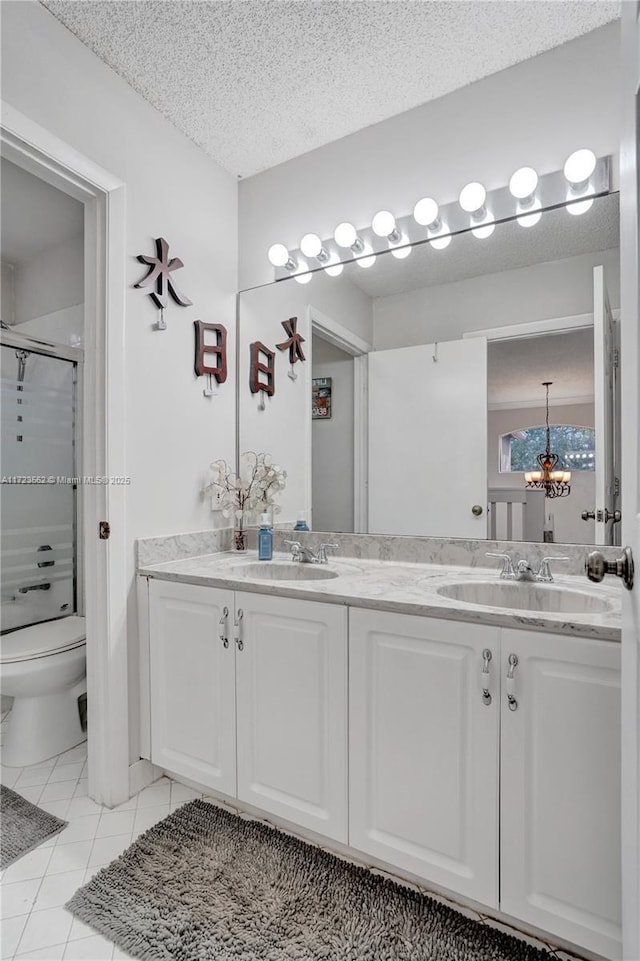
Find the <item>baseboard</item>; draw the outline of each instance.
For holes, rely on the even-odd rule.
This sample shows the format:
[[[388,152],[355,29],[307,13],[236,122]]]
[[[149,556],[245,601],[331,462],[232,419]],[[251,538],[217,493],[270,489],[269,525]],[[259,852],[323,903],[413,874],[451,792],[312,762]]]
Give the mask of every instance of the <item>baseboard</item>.
[[[129,796],[131,797],[160,778],[163,774],[163,770],[155,766],[145,759],[141,759],[129,766]]]

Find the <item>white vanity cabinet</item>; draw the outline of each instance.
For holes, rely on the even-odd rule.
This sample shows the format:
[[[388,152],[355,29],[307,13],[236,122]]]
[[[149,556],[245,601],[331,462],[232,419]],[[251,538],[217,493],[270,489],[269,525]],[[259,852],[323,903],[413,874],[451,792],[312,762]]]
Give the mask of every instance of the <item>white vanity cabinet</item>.
[[[148,591],[151,707],[151,760],[158,766],[381,861],[606,958],[620,958],[620,645],[614,642],[360,608],[266,594],[218,589],[150,578]]]
[[[498,907],[498,800],[499,668],[498,631],[494,628],[402,614],[352,609],[350,613],[349,669],[350,677],[350,845],[428,880],[493,907]],[[491,660],[482,657],[485,650],[491,652]],[[483,695],[483,687],[489,691],[491,700]]]
[[[160,767],[233,797],[236,789],[236,746],[235,647],[227,628],[234,601],[233,592],[211,588],[150,578],[149,591],[151,733],[151,761]]]
[[[236,593],[236,617],[242,610],[241,626],[242,650],[236,653],[237,691],[237,758],[238,798],[262,809],[346,844],[347,840],[347,610],[344,606],[263,595]]]
[[[151,760],[160,767],[346,844],[347,838],[347,609],[342,606],[153,579],[149,581],[150,682],[151,694]]]
[[[502,629],[501,794],[501,910],[607,957],[620,957],[621,920],[620,813],[620,645],[596,640]],[[505,679],[510,668],[513,675],[512,692],[514,710],[509,709]],[[517,665],[509,664],[510,655],[517,657]]]
[[[612,642],[354,609],[350,617],[350,844],[398,867],[606,957],[621,956],[620,829],[620,646]],[[492,651],[488,677],[491,705],[482,697],[483,651]]]

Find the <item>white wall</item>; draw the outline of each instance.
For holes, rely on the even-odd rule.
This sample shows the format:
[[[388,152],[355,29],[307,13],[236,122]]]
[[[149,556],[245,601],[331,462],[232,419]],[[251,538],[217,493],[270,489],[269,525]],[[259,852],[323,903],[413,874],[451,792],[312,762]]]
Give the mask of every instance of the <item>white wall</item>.
[[[7,324],[13,324],[15,320],[15,269],[13,264],[3,261],[0,264],[1,269],[0,292],[0,319]]]
[[[481,180],[489,190],[506,184],[513,170],[527,163],[543,173],[560,168],[570,152],[587,144],[599,155],[619,153],[619,23],[613,23],[525,62],[240,182],[240,288],[270,281],[274,275],[265,254],[275,241],[296,249],[303,234],[312,230],[324,238],[330,237],[338,221],[349,220],[359,227],[370,224],[374,212],[385,207],[400,215],[409,214],[418,199],[428,193],[443,203],[455,200],[461,187],[470,180]],[[614,175],[617,179],[617,158],[613,161]]]
[[[312,420],[312,481],[313,529],[321,531],[354,532],[354,366],[353,357],[317,336],[312,336],[312,378],[332,378],[331,418],[327,419]]]
[[[374,300],[373,305],[374,348],[379,350],[439,341],[458,339],[465,332],[593,312],[593,266],[603,264],[612,307],[617,309],[620,304],[619,249],[613,249],[486,275],[452,283],[428,287]]]
[[[183,136],[36,2],[2,3],[2,99],[125,182],[127,227],[126,360],[126,414],[127,472],[131,477],[127,504],[128,576],[131,587],[128,620],[130,663],[130,720],[132,760],[137,757],[137,635],[134,582],[134,538],[210,528],[213,515],[199,493],[209,462],[217,457],[233,458],[235,422],[233,360],[235,345],[235,293],[237,289],[237,183]],[[148,294],[132,287],[145,274],[135,255],[154,253],[153,239],[161,235],[169,241],[171,256],[178,256],[186,263],[176,280],[195,306],[183,309],[173,304],[166,310],[167,330],[161,333],[152,330],[158,314]],[[194,340],[193,320],[221,322],[228,326],[231,376],[215,401],[205,399],[193,371]]]
[[[17,324],[70,307],[82,304],[84,300],[84,238],[79,236],[46,248],[27,261],[16,264],[14,276],[15,290],[15,320]]]
[[[554,513],[554,540],[558,543],[572,543],[593,544],[595,535],[593,521],[581,521],[582,510],[593,510],[595,506],[595,473],[591,471],[572,471],[571,494],[566,497],[546,500],[545,511]],[[524,484],[523,473],[500,473],[498,469],[499,461],[499,436],[518,429],[545,424],[545,408],[526,408],[508,410],[488,411],[488,488],[521,488]],[[594,427],[594,404],[552,406],[549,420],[553,424],[569,424],[579,426]]]
[[[311,444],[310,398],[311,384],[311,364],[299,362],[294,366],[298,378],[294,381],[287,376],[289,370],[288,353],[275,350],[275,395],[265,398],[265,410],[259,410],[260,394],[251,394],[249,389],[250,367],[250,344],[258,340],[274,351],[276,344],[287,340],[281,322],[294,316],[298,318],[297,329],[305,339],[303,350],[308,359],[311,340],[309,312],[315,310],[352,331],[367,342],[371,342],[371,299],[346,279],[316,276],[308,286],[290,280],[243,292],[240,296],[240,350],[239,385],[240,451],[268,452],[288,473],[286,488],[278,500],[282,509],[275,522],[293,525],[300,510],[310,512],[311,466],[308,454]]]

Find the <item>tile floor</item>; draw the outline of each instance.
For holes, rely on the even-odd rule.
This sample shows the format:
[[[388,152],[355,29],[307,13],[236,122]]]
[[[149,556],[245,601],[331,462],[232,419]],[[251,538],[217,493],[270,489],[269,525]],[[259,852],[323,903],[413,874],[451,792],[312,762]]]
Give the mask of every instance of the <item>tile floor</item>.
[[[190,799],[203,796],[166,776],[115,809],[107,809],[87,797],[87,745],[83,744],[54,759],[28,768],[9,768],[0,766],[0,781],[34,803],[69,822],[60,833],[5,869],[0,875],[1,958],[19,961],[125,961],[131,957],[68,913],[63,906],[74,892],[102,867],[116,857],[143,832]],[[552,946],[523,935],[457,904],[451,904],[454,908],[482,922],[515,934],[538,946],[553,950]],[[577,961],[570,955],[556,949],[558,960]]]
[[[86,749],[85,743],[54,759],[29,768],[0,768],[0,781],[34,803],[69,822],[60,833],[11,865],[0,874],[1,959],[53,961],[107,961],[130,958],[127,954],[68,913],[63,906],[75,891],[103,866],[116,857],[143,832],[185,802],[201,795],[165,777],[112,811],[96,803],[87,796]]]

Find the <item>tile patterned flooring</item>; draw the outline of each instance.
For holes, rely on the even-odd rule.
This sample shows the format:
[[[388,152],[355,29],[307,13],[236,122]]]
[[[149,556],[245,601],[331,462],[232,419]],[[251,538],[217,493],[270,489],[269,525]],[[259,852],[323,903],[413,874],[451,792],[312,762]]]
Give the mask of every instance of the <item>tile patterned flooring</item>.
[[[87,796],[87,750],[84,744],[60,756],[38,765],[23,769],[0,767],[0,781],[42,808],[70,822],[60,833],[11,865],[0,874],[1,958],[39,961],[115,961],[131,957],[67,912],[63,905],[97,870],[115,858],[143,832],[188,800],[202,795],[165,777],[113,810],[97,804]]]
[[[28,768],[0,767],[0,781],[34,803],[69,822],[60,833],[11,865],[0,874],[1,959],[25,961],[126,961],[130,956],[67,912],[63,906],[74,892],[101,868],[115,858],[142,833],[185,802],[202,795],[165,776],[116,809],[107,809],[87,797],[87,745],[83,744],[56,758]],[[457,904],[451,904],[454,908],[482,922],[515,934],[536,945],[553,951],[552,946],[521,934]],[[579,961],[556,948],[556,957],[565,961]]]

